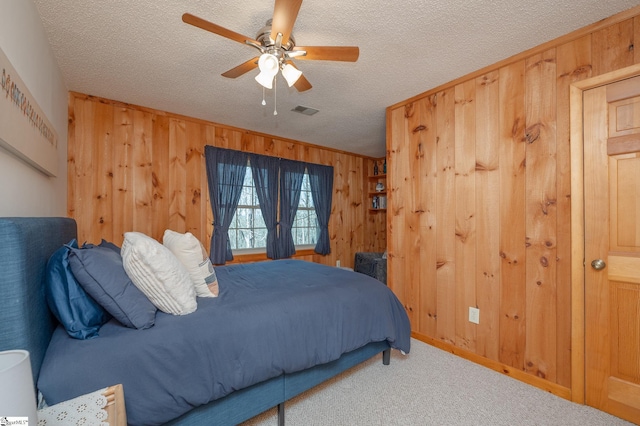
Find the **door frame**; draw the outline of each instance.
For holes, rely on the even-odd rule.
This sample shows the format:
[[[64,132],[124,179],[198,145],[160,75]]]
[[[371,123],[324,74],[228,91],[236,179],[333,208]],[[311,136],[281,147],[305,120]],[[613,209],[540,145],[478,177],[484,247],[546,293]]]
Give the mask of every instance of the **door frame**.
[[[583,122],[583,92],[587,90],[640,75],[640,63],[629,67],[573,83],[570,87],[570,140],[571,162],[571,307],[571,398],[573,402],[585,404],[585,262],[585,251],[584,242],[585,238],[584,193],[584,145]]]

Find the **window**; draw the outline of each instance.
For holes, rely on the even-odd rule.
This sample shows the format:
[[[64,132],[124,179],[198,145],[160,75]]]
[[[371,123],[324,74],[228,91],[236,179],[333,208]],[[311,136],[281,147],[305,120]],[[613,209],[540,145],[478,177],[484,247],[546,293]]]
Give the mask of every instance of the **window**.
[[[232,220],[229,230],[229,237],[232,250],[253,249],[266,248],[267,229],[261,211],[252,176],[251,168],[247,167],[244,180],[242,194],[235,214]],[[296,246],[315,245],[318,237],[318,223],[310,187],[308,174],[305,173],[302,184],[299,204],[292,228],[293,239]]]
[[[267,230],[260,208],[252,176],[251,168],[247,167],[244,180],[242,193],[240,199],[236,212],[232,220],[229,230],[229,237],[232,250],[241,249],[263,248],[266,247],[266,240]]]
[[[296,246],[305,245],[314,245],[317,243],[318,231],[318,222],[314,205],[310,186],[308,173],[305,172],[301,188],[300,200],[292,228],[293,239]]]

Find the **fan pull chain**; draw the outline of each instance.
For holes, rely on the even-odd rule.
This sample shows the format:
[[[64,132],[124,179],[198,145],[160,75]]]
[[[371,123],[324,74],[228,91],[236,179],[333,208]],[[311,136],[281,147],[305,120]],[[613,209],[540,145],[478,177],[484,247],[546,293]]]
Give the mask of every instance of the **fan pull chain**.
[[[264,106],[266,105],[265,94],[265,89],[263,85],[262,90],[263,92],[262,103],[260,103]]]
[[[275,78],[274,81],[274,112],[273,114],[274,116],[278,114],[277,111],[277,78]]]

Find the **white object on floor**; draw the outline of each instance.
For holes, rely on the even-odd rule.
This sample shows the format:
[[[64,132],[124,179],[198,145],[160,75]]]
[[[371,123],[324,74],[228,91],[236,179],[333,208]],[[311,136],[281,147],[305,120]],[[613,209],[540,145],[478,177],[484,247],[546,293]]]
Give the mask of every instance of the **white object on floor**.
[[[108,402],[106,397],[102,394],[107,390],[105,388],[55,405],[38,410],[38,426],[60,426],[69,425],[98,426],[109,426],[107,419],[108,415],[105,409]]]
[[[9,350],[0,352],[0,415],[4,416],[37,419],[36,414],[36,400],[32,373],[29,352],[25,350]]]

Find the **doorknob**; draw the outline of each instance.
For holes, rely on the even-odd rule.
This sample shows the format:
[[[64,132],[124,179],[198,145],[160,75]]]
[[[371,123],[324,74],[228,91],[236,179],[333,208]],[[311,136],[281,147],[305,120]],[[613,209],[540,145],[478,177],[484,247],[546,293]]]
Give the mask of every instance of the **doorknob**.
[[[598,271],[604,269],[606,266],[606,264],[604,260],[600,259],[596,259],[591,262],[591,267],[592,265],[593,269],[598,270]]]

